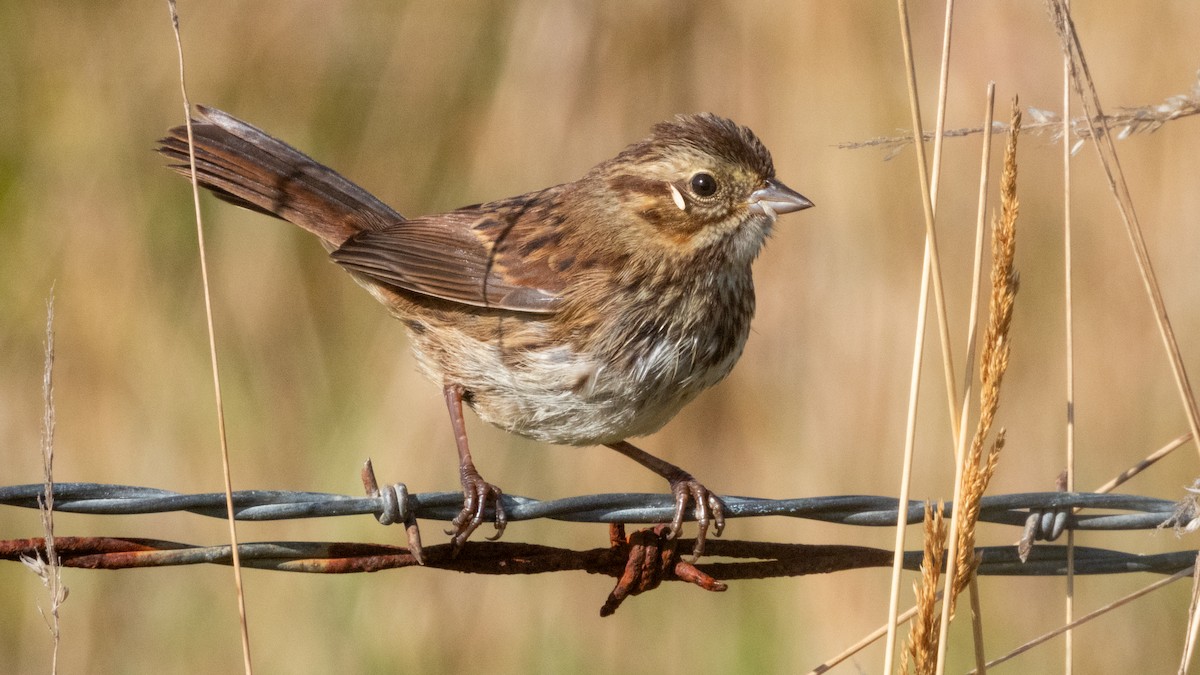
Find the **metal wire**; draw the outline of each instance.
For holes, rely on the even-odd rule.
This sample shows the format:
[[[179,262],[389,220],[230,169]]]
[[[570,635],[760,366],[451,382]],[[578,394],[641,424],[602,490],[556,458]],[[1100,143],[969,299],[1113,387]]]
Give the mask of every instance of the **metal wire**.
[[[708,559],[731,559],[736,561],[696,563],[695,568],[724,580],[793,576],[891,565],[891,550],[841,545],[811,545],[713,539],[707,543]],[[626,566],[626,553],[615,547],[580,551],[526,543],[502,542],[470,542],[456,555],[448,543],[426,548],[424,566],[483,574],[528,574],[576,569],[618,577]],[[268,570],[315,573],[372,572],[420,565],[407,548],[380,544],[297,541],[239,543],[240,558],[243,566]],[[163,540],[105,537],[55,537],[55,544],[63,566],[97,569],[117,569],[204,564],[232,564],[230,545],[200,546]],[[1143,572],[1171,574],[1195,564],[1197,553],[1194,549],[1146,555],[1077,545],[1074,549],[1075,575],[1089,575]],[[1067,546],[1043,545],[1034,548],[1023,563],[1015,546],[977,547],[979,575],[1006,576],[1060,576],[1066,574]],[[0,561],[44,556],[44,539],[0,540]],[[904,568],[919,570],[923,551],[905,552]],[[692,542],[684,539],[677,546],[690,551]]]
[[[255,521],[371,514],[384,523],[405,523],[409,533],[409,548],[376,544],[329,542],[253,542],[238,545],[240,564],[261,569],[330,574],[369,572],[422,565],[461,572],[504,575],[581,570],[618,579],[600,611],[602,617],[612,614],[627,597],[651,590],[664,581],[685,581],[709,591],[726,590],[725,580],[793,576],[890,565],[893,552],[869,547],[720,540],[708,540],[706,562],[685,561],[678,550],[691,550],[694,542],[672,540],[663,524],[626,535],[623,523],[663,523],[673,518],[673,497],[660,494],[600,494],[545,501],[505,494],[503,503],[510,521],[548,518],[565,521],[610,523],[609,547],[579,551],[518,542],[469,542],[459,550],[448,543],[421,548],[414,518],[452,520],[461,510],[462,494],[457,492],[410,494],[402,484],[378,486],[369,464],[362,473],[367,497],[311,492],[251,490],[232,493],[235,518]],[[1182,532],[1194,529],[1197,511],[1195,494],[1178,503],[1135,495],[1041,492],[983,497],[979,520],[1022,527],[1022,546],[977,547],[978,575],[1065,575],[1069,549],[1076,575],[1145,572],[1173,574],[1194,564],[1198,551],[1189,550],[1147,555],[1087,547],[1040,546],[1027,550],[1033,538],[1051,539],[1064,530],[1122,530],[1173,527]],[[150,539],[54,536],[54,546],[61,566],[97,569],[115,569],[200,564],[231,564],[231,546],[204,546]],[[88,483],[54,483],[54,511],[123,515],[184,511],[217,518],[227,517],[224,493],[182,494],[154,488]],[[839,496],[776,500],[723,496],[727,518],[775,515],[862,526],[888,526],[896,522],[897,499],[871,496]],[[0,560],[27,560],[45,558],[45,538],[0,540]],[[45,488],[41,483],[0,488],[0,505],[37,509]],[[906,514],[909,524],[922,521],[925,505],[910,501]],[[904,567],[918,569],[923,552],[905,553]],[[1078,514],[1082,508],[1115,512]]]
[[[1057,519],[1056,530],[1133,530],[1188,526],[1196,517],[1191,505],[1136,495],[1054,492],[1036,492],[982,497],[980,521],[1024,527],[1031,514],[1055,513],[1057,518],[1040,518],[1048,523]],[[93,514],[126,515],[182,511],[218,518],[225,518],[225,497],[223,493],[182,494],[155,488],[89,483],[54,483],[55,511]],[[622,493],[589,495],[545,501],[506,494],[502,499],[510,522],[546,518],[563,521],[617,523],[659,523],[669,521],[674,513],[673,497],[663,494]],[[890,497],[849,495],[775,500],[723,495],[727,518],[770,516],[784,516],[851,525],[879,527],[894,525],[899,501]],[[259,521],[386,513],[387,505],[384,496],[367,497],[315,492],[249,490],[232,493],[237,520]],[[421,519],[450,521],[463,507],[459,491],[406,494],[406,508]],[[37,509],[42,483],[0,487],[0,505]],[[910,500],[907,516],[909,524],[922,522],[924,503]],[[1114,511],[1119,513],[1074,513],[1081,508]],[[953,504],[945,504],[947,517]]]

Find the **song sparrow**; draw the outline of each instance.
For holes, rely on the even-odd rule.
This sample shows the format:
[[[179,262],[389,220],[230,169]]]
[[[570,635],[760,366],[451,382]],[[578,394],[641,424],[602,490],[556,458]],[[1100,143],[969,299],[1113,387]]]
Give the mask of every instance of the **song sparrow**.
[[[741,355],[755,307],[751,265],[779,214],[809,208],[813,203],[776,180],[770,153],[750,130],[713,114],[682,115],[654,126],[651,135],[596,166],[578,180],[518,196],[409,220],[337,173],[260,130],[221,111],[201,106],[193,128],[198,182],[225,201],[289,221],[316,235],[337,262],[405,324],[422,373],[443,387],[458,450],[465,505],[448,531],[457,550],[483,521],[491,505],[498,538],[506,525],[500,489],[484,481],[471,461],[462,414],[464,401],[486,422],[536,440],[569,445],[604,444],[668,479],[676,503],[670,534],[677,538],[691,503],[700,527],[694,554],[700,554],[711,521],[718,536],[724,525],[723,502],[684,470],[638,449],[625,439],[656,432],[696,395],[725,377]],[[186,127],[175,127],[159,143],[175,171],[190,177]]]

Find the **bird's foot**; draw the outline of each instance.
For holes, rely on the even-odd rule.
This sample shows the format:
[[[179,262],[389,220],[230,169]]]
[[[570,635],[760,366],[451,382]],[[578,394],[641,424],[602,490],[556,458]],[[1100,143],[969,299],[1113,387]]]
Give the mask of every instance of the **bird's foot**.
[[[694,517],[699,527],[693,551],[693,562],[703,554],[706,538],[711,525],[715,536],[721,536],[725,523],[723,501],[688,473],[682,471],[668,478],[675,503],[675,510],[668,534],[668,538],[673,540],[679,538],[683,522],[687,514],[689,503],[694,504]]]
[[[502,502],[503,493],[500,488],[485,481],[473,467],[466,467],[462,470],[461,481],[464,493],[463,508],[451,523],[450,529],[446,530],[446,534],[452,535],[451,542],[456,553],[462,548],[468,538],[484,521],[488,506],[492,507],[494,516],[493,522],[497,532],[487,540],[496,540],[502,536],[507,524],[507,517]]]

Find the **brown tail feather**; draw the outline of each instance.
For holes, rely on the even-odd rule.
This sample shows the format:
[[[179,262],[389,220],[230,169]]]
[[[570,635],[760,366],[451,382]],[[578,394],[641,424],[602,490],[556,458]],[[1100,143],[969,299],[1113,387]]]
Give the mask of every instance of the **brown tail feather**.
[[[297,150],[260,130],[217,109],[198,105],[199,117],[193,124],[197,175],[200,184],[222,199],[239,206],[287,220],[318,236],[334,249],[358,232],[377,229],[405,220],[401,215],[358,186]],[[160,140],[159,152],[174,161],[168,167],[190,178],[186,127],[171,128],[167,137]]]

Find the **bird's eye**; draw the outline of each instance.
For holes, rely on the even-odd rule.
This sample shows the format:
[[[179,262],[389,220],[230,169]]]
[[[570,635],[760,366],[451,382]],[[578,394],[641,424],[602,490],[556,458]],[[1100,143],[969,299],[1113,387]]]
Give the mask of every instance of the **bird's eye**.
[[[708,197],[713,195],[717,190],[717,183],[714,177],[710,173],[701,172],[696,174],[691,178],[690,185],[692,192],[699,197]]]

